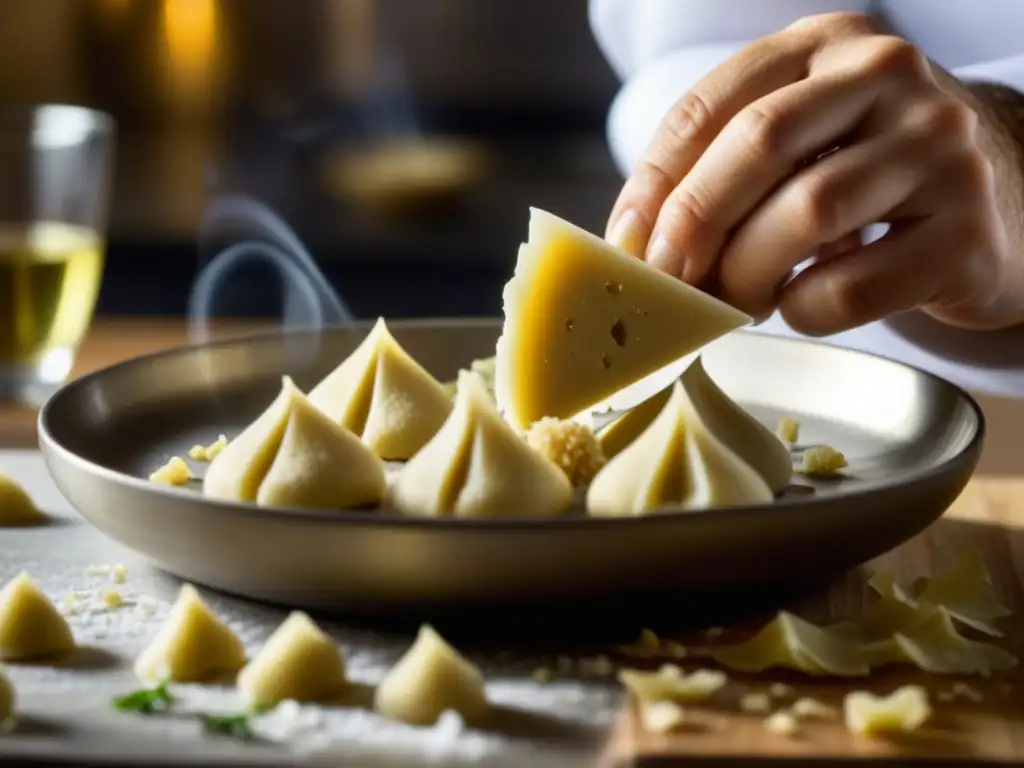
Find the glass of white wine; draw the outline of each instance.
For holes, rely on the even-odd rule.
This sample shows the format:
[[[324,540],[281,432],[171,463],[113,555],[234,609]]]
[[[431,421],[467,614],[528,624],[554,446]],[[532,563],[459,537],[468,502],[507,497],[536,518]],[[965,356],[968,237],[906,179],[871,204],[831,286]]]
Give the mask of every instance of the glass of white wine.
[[[76,106],[42,105],[30,107],[0,107],[0,399],[38,407],[65,381],[72,368],[79,345],[92,320],[102,278],[115,139],[115,121],[107,114]]]

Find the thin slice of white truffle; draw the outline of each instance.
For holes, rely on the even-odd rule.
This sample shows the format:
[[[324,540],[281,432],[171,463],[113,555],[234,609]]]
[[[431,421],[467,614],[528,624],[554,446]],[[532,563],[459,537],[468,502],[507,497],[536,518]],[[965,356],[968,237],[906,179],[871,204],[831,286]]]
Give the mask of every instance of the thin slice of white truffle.
[[[53,656],[73,651],[76,646],[70,627],[49,599],[30,578],[27,574],[22,573],[9,582],[0,593],[0,661],[21,661]]]
[[[355,435],[334,423],[314,407],[288,377],[283,377],[281,393],[267,409],[211,462],[204,481],[204,494],[213,498],[237,501],[254,501],[262,505],[340,509],[372,506],[379,503],[386,489],[386,478],[382,463]]]
[[[757,472],[711,433],[694,403],[678,380],[669,400],[658,416],[636,440],[605,465],[588,488],[587,509],[594,516],[636,516],[673,508],[703,508],[721,506],[766,503],[773,499],[772,491]]]
[[[563,514],[572,501],[572,486],[565,474],[554,464],[529,447],[503,420],[488,396],[479,375],[464,371],[460,375],[455,405],[446,423],[422,450],[400,472],[390,491],[388,504],[405,515],[420,516],[491,517],[542,517]]]
[[[181,587],[178,598],[165,623],[150,646],[139,655],[134,668],[135,674],[144,681],[204,682],[225,673],[235,673],[246,664],[245,647],[228,626],[202,600],[196,589],[190,583]]]
[[[7,527],[25,527],[45,525],[48,521],[47,517],[38,509],[27,492],[11,478],[0,472],[0,528]]]
[[[383,318],[379,318],[371,331],[358,348],[310,392],[310,401],[337,423],[359,436],[376,455],[386,460],[407,460],[423,447],[441,427],[451,410],[451,400],[444,387],[404,350],[390,333]]]
[[[293,612],[270,637],[263,647],[238,675],[238,688],[251,703],[266,705],[274,705],[287,699],[310,702],[324,702],[339,696],[348,687],[343,659],[337,646],[303,612]]]
[[[869,665],[858,643],[786,612],[779,612],[776,618],[744,643],[714,649],[711,655],[717,662],[731,668],[746,672],[760,672],[770,668],[788,668],[816,675],[857,676],[869,674]]]
[[[377,688],[373,705],[377,712],[390,719],[416,725],[433,725],[445,710],[456,711],[469,724],[479,723],[489,711],[489,704],[486,697],[483,677],[478,668],[458,653],[430,626],[424,625],[420,629],[414,644],[390,671]]]
[[[969,551],[946,573],[926,581],[923,589],[918,596],[918,601],[942,607],[955,619],[979,631],[999,637],[1003,633],[992,625],[993,621],[1010,615],[1011,611],[999,602],[980,552],[975,549]]]
[[[869,736],[891,732],[906,732],[918,730],[931,717],[932,711],[925,688],[915,685],[900,687],[888,696],[877,696],[867,691],[857,691],[847,694],[844,700],[844,718],[847,729],[855,733]]]

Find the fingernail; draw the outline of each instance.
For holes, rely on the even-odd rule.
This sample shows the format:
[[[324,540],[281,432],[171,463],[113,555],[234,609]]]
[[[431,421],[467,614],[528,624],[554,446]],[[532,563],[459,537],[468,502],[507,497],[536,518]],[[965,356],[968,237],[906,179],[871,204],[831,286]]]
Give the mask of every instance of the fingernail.
[[[642,220],[634,210],[627,210],[620,216],[611,229],[607,238],[608,242],[637,258],[643,258],[649,234],[645,229]]]
[[[688,265],[684,257],[668,240],[663,234],[659,233],[654,236],[647,249],[645,258],[648,263],[658,269],[686,280],[686,272]]]

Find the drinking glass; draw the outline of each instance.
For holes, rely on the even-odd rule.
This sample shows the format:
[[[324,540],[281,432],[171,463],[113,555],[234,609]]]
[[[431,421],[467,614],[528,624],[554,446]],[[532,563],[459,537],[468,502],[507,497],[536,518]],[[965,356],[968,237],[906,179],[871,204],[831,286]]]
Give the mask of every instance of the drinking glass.
[[[105,241],[115,140],[115,122],[110,115],[81,107],[62,105],[40,105],[29,107],[0,107],[0,399],[38,407],[66,380],[72,368],[79,345],[92,320],[103,273]]]

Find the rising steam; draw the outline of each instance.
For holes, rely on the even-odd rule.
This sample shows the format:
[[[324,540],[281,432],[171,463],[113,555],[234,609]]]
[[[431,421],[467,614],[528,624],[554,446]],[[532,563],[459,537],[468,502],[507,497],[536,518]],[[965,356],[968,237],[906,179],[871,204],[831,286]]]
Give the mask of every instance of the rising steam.
[[[258,201],[242,195],[232,195],[221,198],[211,206],[204,217],[200,232],[200,249],[214,241],[231,225],[246,231],[243,238],[218,253],[200,272],[192,288],[188,306],[190,342],[196,344],[209,342],[214,300],[234,269],[248,263],[263,261],[274,266],[280,275],[284,291],[284,309],[282,321],[285,328],[304,328],[318,330],[328,326],[348,325],[356,320],[347,305],[328,282],[313,258],[294,233],[276,214]]]

